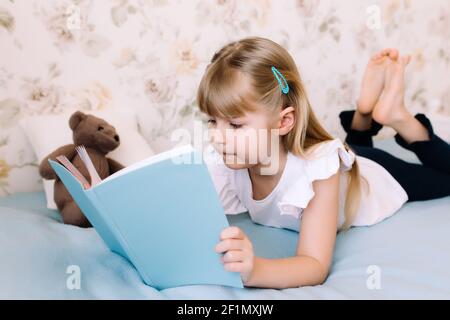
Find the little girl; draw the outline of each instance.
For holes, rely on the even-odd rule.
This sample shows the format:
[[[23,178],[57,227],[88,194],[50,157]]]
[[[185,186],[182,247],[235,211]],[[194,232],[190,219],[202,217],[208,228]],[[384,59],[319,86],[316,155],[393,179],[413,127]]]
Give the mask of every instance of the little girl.
[[[223,254],[222,259],[225,270],[239,273],[245,285],[253,287],[284,288],[322,284],[326,279],[330,270],[337,231],[351,227],[372,225],[394,214],[405,202],[438,198],[450,195],[450,145],[434,134],[430,121],[423,114],[411,115],[404,105],[404,70],[410,57],[400,57],[396,49],[387,49],[374,56],[369,62],[365,72],[356,110],[340,112],[341,123],[347,134],[345,143],[327,133],[319,123],[312,110],[296,65],[289,53],[279,45],[268,39],[255,37],[228,44],[214,55],[199,86],[197,99],[201,112],[207,116],[212,148],[205,158],[225,212],[230,215],[248,211],[253,221],[263,225],[299,231],[299,238],[295,256],[281,259],[267,259],[254,256],[252,242],[238,227],[229,227],[222,231],[216,251]],[[372,138],[385,124],[396,130],[395,140],[403,147],[416,153],[423,165],[407,163],[382,150],[372,147]],[[276,169],[270,175],[262,171],[275,165]],[[261,149],[269,150],[265,155]],[[251,154],[256,155],[251,162]]]

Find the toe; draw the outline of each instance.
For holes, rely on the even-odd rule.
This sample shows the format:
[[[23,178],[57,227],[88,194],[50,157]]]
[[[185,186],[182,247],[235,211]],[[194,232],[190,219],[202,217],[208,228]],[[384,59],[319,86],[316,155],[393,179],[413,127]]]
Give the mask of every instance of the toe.
[[[396,68],[399,69],[405,69],[405,67],[409,64],[410,60],[410,56],[408,55],[404,55],[406,56],[401,56],[395,64]]]
[[[388,49],[384,49],[381,53],[385,56],[389,56],[388,57],[393,60],[397,60],[399,56],[399,51],[397,49],[393,48],[386,48]]]
[[[393,48],[385,48],[387,49],[383,49],[379,54],[382,56],[385,56],[391,58],[391,59],[396,60],[397,59],[399,55],[399,51],[397,49]]]
[[[389,53],[388,54],[391,59],[396,60],[398,59],[399,55],[399,51],[396,49],[389,49]]]
[[[377,53],[371,57],[371,60],[376,61],[383,57],[383,56],[382,52],[379,52]]]
[[[410,63],[411,57],[410,55],[406,55],[402,57],[402,61],[404,66],[408,65]]]

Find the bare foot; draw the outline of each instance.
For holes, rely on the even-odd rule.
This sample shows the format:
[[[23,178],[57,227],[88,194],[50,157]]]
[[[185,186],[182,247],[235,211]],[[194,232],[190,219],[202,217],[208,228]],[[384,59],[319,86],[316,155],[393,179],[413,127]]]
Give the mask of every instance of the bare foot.
[[[403,120],[405,116],[410,115],[405,106],[404,101],[404,76],[405,68],[410,60],[410,56],[403,56],[395,60],[388,60],[385,75],[385,81],[383,93],[373,109],[372,116],[374,120],[383,125],[391,126],[394,123]]]
[[[399,54],[398,50],[394,49],[385,49],[372,56],[368,63],[362,79],[360,95],[357,101],[357,110],[362,116],[370,115],[378,100],[382,92],[385,85],[385,78],[386,62],[390,60],[396,61]]]
[[[404,71],[410,60],[410,56],[404,56],[394,61],[390,61],[386,70],[385,88],[381,97],[375,107],[372,113],[373,119],[379,123],[391,127],[409,144],[416,141],[426,141],[430,139],[429,131],[406,109],[404,102]]]

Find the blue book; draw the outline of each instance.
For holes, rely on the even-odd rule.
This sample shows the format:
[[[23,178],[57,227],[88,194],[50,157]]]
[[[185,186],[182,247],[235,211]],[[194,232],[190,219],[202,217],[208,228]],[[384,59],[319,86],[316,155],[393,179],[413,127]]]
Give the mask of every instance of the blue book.
[[[229,225],[209,172],[200,152],[190,145],[186,145],[158,154],[129,166],[94,184],[91,173],[91,186],[85,188],[78,178],[57,161],[49,160],[50,164],[82,211],[109,248],[132,263],[146,284],[161,289],[185,285],[212,284],[243,288],[240,274],[226,271],[220,261],[221,254],[215,252],[214,247],[219,242],[220,232]]]

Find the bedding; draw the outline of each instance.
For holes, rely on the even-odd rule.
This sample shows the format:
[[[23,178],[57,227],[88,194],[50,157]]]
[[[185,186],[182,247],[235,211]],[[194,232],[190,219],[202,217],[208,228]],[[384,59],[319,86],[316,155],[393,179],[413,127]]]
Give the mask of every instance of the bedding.
[[[93,229],[84,229],[62,224],[58,211],[47,209],[44,191],[29,193],[20,193],[0,199],[0,299],[7,299],[450,299],[450,197],[422,202],[408,203],[391,217],[373,226],[352,228],[347,232],[338,234],[331,271],[325,283],[319,286],[294,288],[280,290],[255,288],[240,289],[213,285],[196,285],[173,288],[159,291],[143,283],[134,267],[123,258],[111,252]],[[228,217],[230,224],[239,226],[248,234],[254,245],[256,255],[271,258],[286,257],[295,253],[298,234],[293,231],[268,227],[252,223],[247,212]],[[402,149],[390,139],[375,144],[409,161],[418,161],[412,153]],[[73,270],[80,270],[80,288],[71,285]]]

